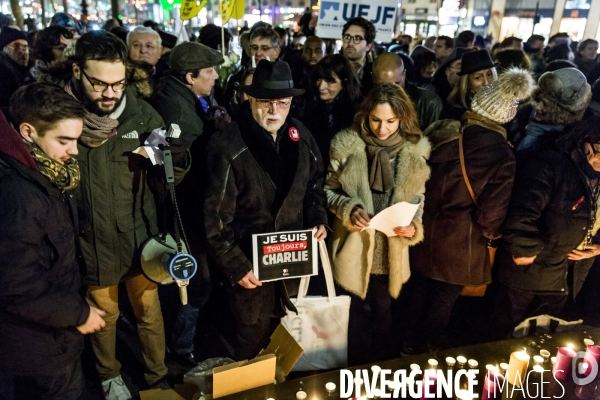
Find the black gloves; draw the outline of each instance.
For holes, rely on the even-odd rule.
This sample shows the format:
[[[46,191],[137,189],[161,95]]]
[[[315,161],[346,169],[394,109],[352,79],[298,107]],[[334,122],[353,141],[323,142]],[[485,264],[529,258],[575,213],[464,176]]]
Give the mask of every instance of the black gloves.
[[[169,144],[168,148],[171,152],[174,167],[183,167],[187,166],[188,156],[188,146],[186,141],[180,138],[167,137],[166,139]],[[162,150],[166,149],[166,147],[162,146]]]

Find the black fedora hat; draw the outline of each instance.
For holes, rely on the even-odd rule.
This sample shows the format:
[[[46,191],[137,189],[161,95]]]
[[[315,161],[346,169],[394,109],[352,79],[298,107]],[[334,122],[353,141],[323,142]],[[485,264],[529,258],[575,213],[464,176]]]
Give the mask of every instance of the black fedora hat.
[[[476,50],[478,51],[467,52],[462,55],[461,71],[457,74],[460,76],[470,74],[479,71],[492,68],[496,66],[487,50]]]
[[[275,99],[301,95],[305,92],[303,89],[295,89],[293,83],[291,71],[288,64],[282,61],[271,62],[263,59],[258,64],[253,76],[253,80],[251,85],[244,85],[240,86],[240,90],[252,97],[260,99]]]

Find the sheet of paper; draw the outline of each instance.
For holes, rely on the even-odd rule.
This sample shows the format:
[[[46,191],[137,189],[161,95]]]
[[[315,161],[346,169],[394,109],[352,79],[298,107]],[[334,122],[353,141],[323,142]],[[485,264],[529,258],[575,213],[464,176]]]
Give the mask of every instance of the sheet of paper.
[[[397,236],[394,232],[393,229],[397,227],[404,227],[410,225],[415,214],[420,204],[413,204],[405,202],[400,202],[383,210],[372,218],[367,228],[363,228],[362,230],[367,229],[376,229],[387,235],[388,237]]]
[[[150,159],[153,165],[163,165],[163,156],[162,151],[159,147],[159,145],[166,145],[168,144],[165,138],[166,132],[164,129],[158,128],[153,130],[142,146],[138,147],[138,148],[132,152],[138,154]]]

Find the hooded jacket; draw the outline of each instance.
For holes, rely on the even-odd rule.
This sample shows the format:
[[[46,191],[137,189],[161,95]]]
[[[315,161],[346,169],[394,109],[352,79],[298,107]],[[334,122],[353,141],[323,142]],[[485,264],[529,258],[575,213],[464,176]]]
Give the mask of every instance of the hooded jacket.
[[[0,337],[0,366],[17,374],[49,375],[77,360],[83,348],[83,335],[75,328],[85,323],[89,314],[89,307],[78,292],[83,282],[84,266],[76,236],[77,218],[72,194],[63,193],[38,171],[34,161],[18,135],[0,113]]]
[[[431,178],[426,185],[427,200],[423,213],[423,225],[426,233],[424,241],[414,248],[411,254],[413,268],[428,278],[452,284],[477,286],[491,282],[491,267],[486,243],[488,238],[497,238],[508,207],[515,171],[515,159],[505,137],[506,133],[500,126],[487,119],[486,125],[474,124],[463,126],[463,142],[466,171],[475,194],[477,205],[473,203],[462,174],[459,157],[458,136],[462,124],[457,121],[442,120],[431,126],[426,133],[433,147],[429,163],[431,167]]]
[[[374,212],[372,193],[369,183],[369,165],[364,141],[356,130],[349,128],[338,133],[331,142],[331,160],[325,188],[329,208],[336,216],[333,229],[333,236],[330,242],[330,255],[332,259],[334,280],[344,288],[364,299],[367,293],[372,266],[375,243],[375,232],[372,228],[362,231],[354,226],[350,220],[351,211],[356,205],[361,207],[372,216]],[[411,275],[408,258],[408,247],[416,244],[423,240],[423,226],[421,220],[424,200],[425,184],[431,171],[426,162],[431,148],[427,139],[423,138],[416,144],[406,141],[396,157],[395,184],[389,206],[403,201],[420,205],[412,221],[416,229],[414,236],[410,238],[396,236],[388,238],[389,260],[389,293],[393,298],[397,298],[403,285]]]

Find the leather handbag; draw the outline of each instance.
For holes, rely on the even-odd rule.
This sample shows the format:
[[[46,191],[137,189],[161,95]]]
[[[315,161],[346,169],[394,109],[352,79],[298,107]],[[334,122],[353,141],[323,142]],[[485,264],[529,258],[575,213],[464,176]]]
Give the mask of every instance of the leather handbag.
[[[466,171],[464,155],[463,140],[463,134],[461,130],[458,138],[459,148],[459,156],[461,167],[463,177],[471,198],[476,206],[477,205],[476,198],[468,177]],[[461,296],[476,297],[483,297],[485,294],[488,285],[481,285],[479,286],[464,286],[461,293]],[[492,247],[488,247],[489,256],[490,260],[490,264],[493,268],[495,258],[496,248]]]

